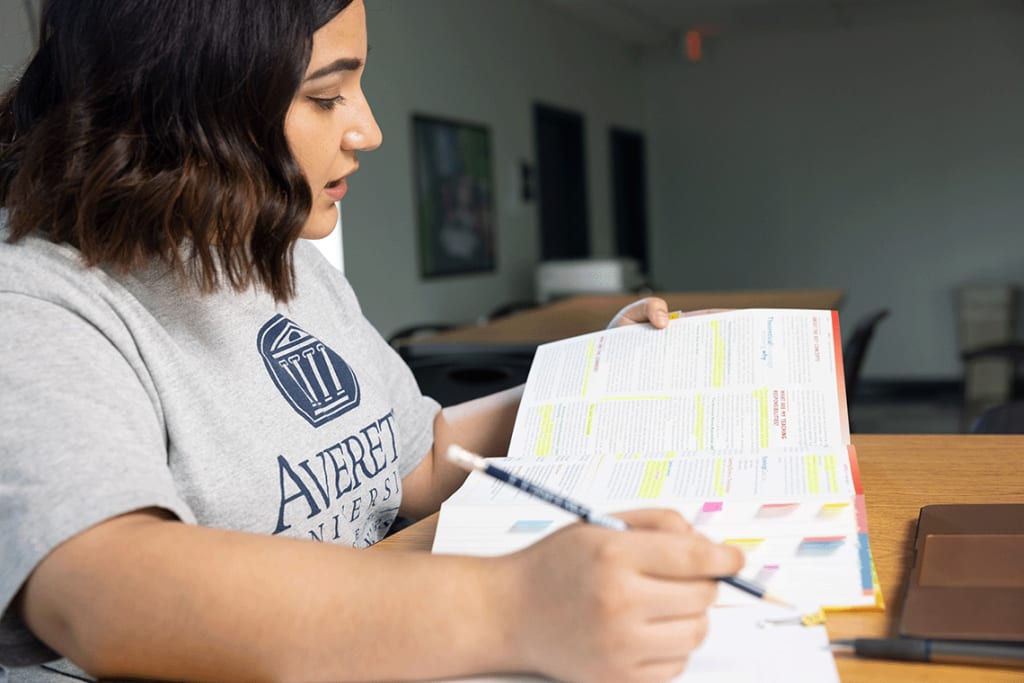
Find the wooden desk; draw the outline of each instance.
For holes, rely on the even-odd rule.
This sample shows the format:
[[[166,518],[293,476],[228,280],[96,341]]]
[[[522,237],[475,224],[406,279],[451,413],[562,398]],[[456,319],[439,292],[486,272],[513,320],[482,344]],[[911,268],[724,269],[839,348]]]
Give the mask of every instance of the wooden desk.
[[[535,345],[602,329],[621,308],[642,296],[633,294],[581,295],[512,314],[483,325],[465,327],[415,339],[405,344],[410,347],[447,344],[488,344]],[[773,290],[692,292],[682,293],[660,292],[655,294],[666,299],[671,310],[689,311],[710,308],[784,308],[837,309],[841,303],[844,295],[838,288],[817,290]]]
[[[1024,436],[926,435],[854,435],[853,440],[856,445],[867,506],[870,542],[886,605],[886,611],[834,613],[828,616],[828,629],[831,638],[874,637],[893,634],[901,601],[902,586],[911,556],[913,536],[919,508],[930,503],[1024,502]],[[1022,683],[1024,670],[868,660],[836,656],[838,669],[843,683],[916,682],[957,682],[974,681]],[[377,544],[374,548],[430,551],[436,525],[436,514]]]

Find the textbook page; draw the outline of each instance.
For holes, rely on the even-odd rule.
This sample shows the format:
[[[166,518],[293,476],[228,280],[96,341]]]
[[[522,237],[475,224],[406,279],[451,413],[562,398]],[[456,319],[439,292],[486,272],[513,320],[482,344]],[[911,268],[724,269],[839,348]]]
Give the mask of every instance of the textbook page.
[[[714,608],[709,611],[709,631],[704,641],[692,654],[683,674],[673,679],[672,683],[731,683],[739,681],[756,681],[766,683],[838,683],[839,679],[834,657],[831,652],[825,626],[766,625],[765,620],[792,617],[793,611],[775,605],[760,603],[751,606]],[[462,683],[540,683],[549,679],[522,675],[480,677],[457,679]]]
[[[808,468],[808,456],[762,456],[756,478],[730,488],[730,494],[711,499],[706,495],[719,469],[712,464],[719,456],[695,455],[671,463],[665,478],[671,481],[677,471],[706,481],[692,488],[700,495],[653,496],[650,483],[637,483],[620,491],[628,475],[620,471],[618,463],[597,457],[590,460],[543,462],[497,458],[490,461],[515,474],[602,512],[657,506],[676,509],[701,532],[716,541],[729,543],[743,550],[747,563],[741,575],[770,587],[775,594],[832,608],[867,607],[876,605],[875,586],[866,533],[861,531],[863,502],[855,467],[840,466],[841,476],[831,475],[837,483],[831,494],[809,494],[806,486],[793,485]],[[459,490],[442,505],[432,551],[440,554],[497,555],[518,551],[576,520],[575,516],[479,472],[472,472]],[[719,590],[718,605],[747,604],[755,599],[725,584]],[[758,489],[776,492],[759,498],[753,492]],[[772,485],[772,479],[791,483]],[[758,487],[754,480],[769,479]]]
[[[751,309],[673,319],[664,331],[645,325],[626,326],[541,345],[535,355],[517,417],[508,458],[574,459],[597,455],[670,455],[706,452],[756,453],[771,450],[789,452],[815,449],[840,450],[849,443],[838,317],[835,311]]]

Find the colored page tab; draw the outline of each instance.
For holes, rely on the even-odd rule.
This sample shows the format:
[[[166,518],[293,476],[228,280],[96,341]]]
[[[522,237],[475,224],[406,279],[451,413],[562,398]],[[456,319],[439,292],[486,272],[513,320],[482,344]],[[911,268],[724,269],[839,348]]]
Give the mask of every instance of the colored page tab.
[[[762,504],[755,515],[760,518],[777,518],[786,516],[798,509],[801,504],[789,502],[791,503],[770,503]]]
[[[852,503],[846,502],[835,502],[823,504],[816,517],[823,519],[837,517],[844,511],[850,507]]]
[[[722,543],[734,546],[745,552],[749,552],[754,550],[765,542],[765,538],[725,538]]]
[[[823,537],[805,537],[800,544],[798,548],[797,553],[802,556],[813,556],[828,555],[834,552],[846,542],[846,536],[825,536]]]
[[[703,504],[694,522],[695,525],[706,524],[713,520],[716,515],[724,509],[724,505],[722,501],[710,501]]]

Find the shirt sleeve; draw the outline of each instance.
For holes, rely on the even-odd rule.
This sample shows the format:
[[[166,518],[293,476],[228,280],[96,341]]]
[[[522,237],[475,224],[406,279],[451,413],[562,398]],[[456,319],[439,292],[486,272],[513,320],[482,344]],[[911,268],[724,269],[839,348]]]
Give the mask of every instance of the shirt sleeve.
[[[164,508],[186,522],[194,522],[194,516],[178,494],[167,465],[166,436],[156,395],[147,387],[140,361],[114,342],[95,325],[67,308],[27,295],[0,292],[0,310],[4,311],[6,342],[0,349],[0,393],[4,398],[0,422],[0,544],[5,559],[0,564],[0,664],[10,666],[36,663],[58,657],[32,636],[12,607],[13,600],[32,571],[56,546],[100,522],[125,513],[149,507]]]

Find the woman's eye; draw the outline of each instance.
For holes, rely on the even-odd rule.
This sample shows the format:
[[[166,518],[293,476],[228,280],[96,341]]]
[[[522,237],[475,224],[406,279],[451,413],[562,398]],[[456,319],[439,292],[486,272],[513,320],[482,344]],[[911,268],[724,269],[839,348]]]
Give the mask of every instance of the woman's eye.
[[[344,102],[344,97],[339,95],[339,96],[328,98],[309,97],[309,99],[322,109],[327,111],[332,110],[335,106]]]

